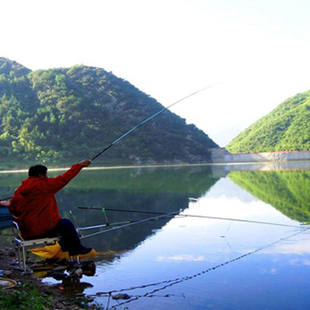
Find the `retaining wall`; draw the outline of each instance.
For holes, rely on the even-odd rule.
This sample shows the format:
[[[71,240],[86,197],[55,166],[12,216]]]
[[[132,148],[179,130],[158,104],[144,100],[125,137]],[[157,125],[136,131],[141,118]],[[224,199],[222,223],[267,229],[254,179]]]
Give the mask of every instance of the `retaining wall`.
[[[278,152],[271,152],[255,153],[235,154],[231,154],[224,148],[217,149],[211,149],[211,158],[212,162],[217,163],[231,163],[254,162],[271,162],[284,161],[297,161],[310,160],[310,151]]]

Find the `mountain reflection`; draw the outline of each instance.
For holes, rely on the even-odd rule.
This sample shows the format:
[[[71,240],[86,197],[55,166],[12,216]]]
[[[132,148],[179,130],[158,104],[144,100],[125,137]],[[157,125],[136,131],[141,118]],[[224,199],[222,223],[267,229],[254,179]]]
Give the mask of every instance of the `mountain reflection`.
[[[99,210],[88,210],[78,209],[78,207],[94,207],[112,209],[120,209],[132,211],[139,210],[165,213],[178,212],[188,207],[190,197],[202,197],[219,179],[212,177],[210,167],[196,167],[194,168],[174,168],[140,169],[104,170],[85,171],[82,177],[75,179],[71,186],[60,192],[57,198],[64,217],[70,217],[69,211],[73,210],[78,225],[83,227],[105,223],[105,215]],[[114,250],[118,251],[131,249],[144,240],[155,231],[165,225],[172,218],[164,218],[158,220],[131,226],[95,236],[84,240],[99,251],[108,250]],[[135,221],[155,216],[146,214],[105,211],[110,223],[126,221]],[[95,232],[92,230],[84,234]]]
[[[83,210],[78,207],[92,207],[112,209],[121,209],[133,211],[138,210],[166,213],[178,212],[187,208],[189,203],[189,198],[198,198],[205,194],[220,178],[213,176],[210,166],[199,166],[195,167],[182,167],[147,169],[149,168],[139,169],[83,170],[69,185],[57,194],[57,199],[62,217],[68,218],[75,221],[77,226],[82,227],[103,224],[107,221],[101,210]],[[98,251],[111,250],[119,251],[131,249],[144,240],[155,231],[165,225],[172,217],[127,227],[85,239],[83,243],[91,245]],[[1,174],[0,179],[0,193],[2,197],[11,195],[22,179],[26,177],[24,174],[12,175]],[[110,223],[141,220],[153,216],[146,214],[107,211],[106,214]],[[49,172],[50,177],[60,174],[59,172]],[[84,236],[97,230],[83,231]]]
[[[271,205],[285,215],[294,220],[301,222],[310,222],[310,199],[309,195],[310,179],[310,170],[301,170],[299,171],[268,171],[263,172],[257,171],[232,171],[228,176],[232,181],[251,194],[261,200]]]

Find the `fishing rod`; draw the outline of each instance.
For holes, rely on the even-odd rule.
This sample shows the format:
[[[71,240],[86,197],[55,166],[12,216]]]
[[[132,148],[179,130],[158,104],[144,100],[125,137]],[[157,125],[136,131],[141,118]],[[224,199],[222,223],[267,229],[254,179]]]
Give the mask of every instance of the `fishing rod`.
[[[219,83],[216,83],[203,88],[188,95],[182,98],[157,112],[146,119],[123,134],[114,141],[107,146],[92,158],[91,161],[95,160],[98,157],[114,145],[116,144],[124,138],[140,127],[148,122],[157,116],[170,108],[178,103],[187,99],[201,92],[218,84]]]
[[[133,221],[127,220],[129,221],[124,221],[120,222],[110,223],[100,224],[92,226],[84,227],[79,227],[77,226],[76,230],[79,231],[89,230],[93,229],[102,228],[110,226],[116,226],[132,223],[137,221],[138,220]]]
[[[8,197],[0,199],[0,203],[2,201],[4,201],[8,200],[12,198],[12,196],[11,196],[9,197]]]
[[[297,228],[301,228],[300,226],[294,225],[275,223],[271,222],[257,221],[244,219],[228,218],[224,217],[206,216],[201,215],[185,214],[177,214],[177,216],[183,217],[198,218],[211,219],[220,220],[231,221],[248,223],[268,225],[286,227]],[[99,210],[103,212],[108,211],[125,212],[143,214],[165,215],[167,215],[171,213],[167,213],[148,211],[135,210],[115,209],[104,208],[94,207],[78,207],[79,209],[94,210]]]
[[[161,215],[152,217],[140,220],[131,221],[125,222],[125,224],[118,226],[112,227],[109,229],[102,230],[97,232],[82,236],[83,239],[97,235],[104,233],[105,233],[119,229],[126,227],[155,220],[163,219],[163,218],[176,215],[179,213],[177,212],[170,212],[172,213],[168,213]],[[106,227],[112,224],[102,224],[101,227]],[[79,230],[85,229],[84,227],[80,227]],[[99,225],[95,225],[98,226],[95,228],[100,228]],[[88,229],[92,229],[92,227],[87,227]]]
[[[126,224],[137,223],[135,222],[139,222],[142,220],[128,220],[126,221],[111,223],[100,224],[91,226],[84,227],[80,227],[76,226],[77,227],[76,230],[79,231],[89,230],[101,228],[112,226],[118,226]],[[162,218],[155,217],[154,219],[153,217],[151,218],[144,219],[141,221],[148,220],[158,220],[171,217],[175,215],[170,215],[169,217],[168,215]]]

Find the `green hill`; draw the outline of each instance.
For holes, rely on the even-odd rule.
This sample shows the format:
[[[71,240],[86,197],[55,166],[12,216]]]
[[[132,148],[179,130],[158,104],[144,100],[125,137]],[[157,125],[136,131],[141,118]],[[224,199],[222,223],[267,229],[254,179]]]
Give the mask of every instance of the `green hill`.
[[[163,108],[156,100],[142,92],[128,82],[100,68],[90,67],[80,65],[68,68],[32,71],[15,62],[4,58],[0,58],[0,146],[1,166],[24,167],[31,163],[38,162],[52,164],[66,164],[86,158],[92,157],[120,136],[139,123]],[[187,125],[185,120],[169,111],[165,111],[116,145],[96,160],[96,164],[114,165],[119,164],[129,165],[138,164],[183,163],[210,162],[209,148],[219,147],[203,132],[193,125]]]
[[[288,99],[267,115],[263,117],[242,132],[227,145],[226,148],[230,153],[247,153],[258,152],[281,151],[295,151],[310,150],[310,90]]]

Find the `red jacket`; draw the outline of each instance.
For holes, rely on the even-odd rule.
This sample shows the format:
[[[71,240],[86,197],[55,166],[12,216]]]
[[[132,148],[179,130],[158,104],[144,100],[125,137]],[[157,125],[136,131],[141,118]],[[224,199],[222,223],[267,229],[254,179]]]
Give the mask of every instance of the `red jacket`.
[[[22,185],[18,187],[10,201],[9,210],[13,215],[17,216],[17,219],[23,238],[28,239],[46,233],[55,227],[61,218],[56,200],[54,195],[66,185],[81,171],[82,167],[80,164],[76,164],[63,174],[55,178],[41,177],[30,177],[22,182]]]

